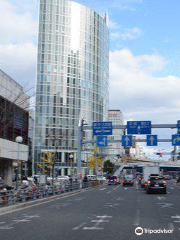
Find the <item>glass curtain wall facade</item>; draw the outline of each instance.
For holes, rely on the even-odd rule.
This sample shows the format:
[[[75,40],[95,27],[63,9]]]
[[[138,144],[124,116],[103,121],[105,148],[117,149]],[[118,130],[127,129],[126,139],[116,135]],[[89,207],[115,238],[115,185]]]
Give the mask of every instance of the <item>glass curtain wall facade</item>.
[[[98,14],[90,9],[77,3],[66,0],[40,0],[39,27],[38,50],[37,80],[36,89],[36,110],[35,123],[34,160],[35,172],[38,172],[37,163],[41,162],[42,156],[45,152],[56,152],[56,162],[63,163],[69,160],[69,153],[73,153],[73,161],[76,161],[77,155],[77,132],[79,121],[83,118],[89,123],[107,120],[108,111],[109,91],[108,81],[109,77],[109,35],[106,20],[106,16],[102,17]]]

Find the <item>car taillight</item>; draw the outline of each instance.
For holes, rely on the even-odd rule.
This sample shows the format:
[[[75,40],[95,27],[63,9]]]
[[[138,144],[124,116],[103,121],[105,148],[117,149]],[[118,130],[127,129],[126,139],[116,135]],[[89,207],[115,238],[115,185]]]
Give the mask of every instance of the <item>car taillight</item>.
[[[114,179],[114,181],[117,181],[117,179]]]
[[[140,180],[141,180],[141,178],[137,179]]]
[[[109,182],[109,179],[106,180]]]
[[[164,184],[166,184],[166,181],[163,181]]]
[[[148,181],[148,184],[152,183],[150,182],[152,181]]]
[[[125,181],[121,181],[124,183],[125,183]]]
[[[160,179],[156,177],[155,180],[156,180]]]

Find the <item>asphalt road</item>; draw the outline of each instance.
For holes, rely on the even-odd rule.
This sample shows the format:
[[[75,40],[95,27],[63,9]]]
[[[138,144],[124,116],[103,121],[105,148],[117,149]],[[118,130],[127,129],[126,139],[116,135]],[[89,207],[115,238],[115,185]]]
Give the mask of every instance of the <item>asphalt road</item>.
[[[105,186],[81,193],[75,194],[71,196],[38,205],[0,216],[0,239],[7,240],[93,240],[116,240],[141,239],[176,240],[180,239],[180,187],[176,186],[173,180],[168,183],[168,192],[166,195],[162,194],[153,194],[147,195],[143,189],[134,187],[123,187],[119,185],[115,186]],[[164,229],[172,233],[146,233],[147,230],[154,230],[163,231]],[[139,236],[135,234],[135,229],[140,226],[143,230],[143,234]]]

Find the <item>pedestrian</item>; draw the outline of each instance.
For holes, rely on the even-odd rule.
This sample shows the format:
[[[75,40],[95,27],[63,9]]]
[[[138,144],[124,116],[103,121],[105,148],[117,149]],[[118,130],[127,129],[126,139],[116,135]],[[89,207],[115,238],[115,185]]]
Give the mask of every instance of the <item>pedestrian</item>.
[[[83,180],[84,184],[85,189],[87,186],[87,184],[88,180],[87,175],[85,175]]]

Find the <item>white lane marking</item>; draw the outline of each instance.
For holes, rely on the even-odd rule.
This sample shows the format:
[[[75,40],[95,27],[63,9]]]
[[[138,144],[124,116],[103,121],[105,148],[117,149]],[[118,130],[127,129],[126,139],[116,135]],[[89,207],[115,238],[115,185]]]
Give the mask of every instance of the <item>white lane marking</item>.
[[[120,184],[119,186],[117,186],[114,188],[112,189],[115,190],[119,187],[120,187]]]
[[[15,225],[19,223],[27,222],[31,221],[30,218],[40,217],[38,214],[33,216],[28,216],[28,215],[23,217],[25,217],[26,218],[22,219],[17,220],[19,219],[14,219],[10,224],[5,226],[1,226],[0,229],[3,229],[8,230],[14,228],[14,224]]]
[[[177,219],[177,221],[175,219],[174,222],[179,222],[180,222],[180,216],[178,215],[174,216],[170,216],[172,217],[170,218]]]
[[[170,189],[174,189],[174,187],[170,187]]]
[[[105,227],[100,227],[100,223],[101,224],[105,222],[109,222],[109,220],[104,220],[104,218],[112,218],[112,216],[102,215],[104,216],[98,216],[96,217],[100,219],[96,220],[91,220],[91,222],[95,222],[95,225],[91,227],[84,227],[83,230],[103,230],[104,228]]]
[[[19,220],[14,220],[12,221],[16,223],[25,222],[29,222],[31,220],[27,219],[23,219]]]
[[[0,229],[1,229],[4,230],[2,229],[7,230],[12,229],[14,227],[7,226],[3,226],[5,227],[0,227]]]
[[[106,215],[102,216],[95,216],[98,218],[112,218],[112,216],[109,216]]]
[[[82,223],[76,227],[74,228],[73,229],[73,230],[77,230],[84,226],[86,223],[85,221],[84,223]]]
[[[167,198],[163,197],[158,196],[158,198],[157,196],[158,200],[167,200],[165,199]]]
[[[118,201],[123,201],[125,199],[123,197],[119,197],[114,200]]]
[[[98,222],[102,223],[105,222],[109,222],[109,220],[99,219],[101,220],[93,220],[90,222]]]
[[[110,191],[106,193],[111,193],[111,191]]]
[[[103,189],[98,189],[101,190],[105,190],[107,188],[101,188]]]
[[[172,208],[173,204],[169,203],[155,203],[161,206],[161,208]]]
[[[22,215],[29,219],[32,218],[39,218],[40,216],[38,214],[34,215],[30,215],[24,214]]]
[[[171,192],[166,192],[169,194]]]
[[[104,228],[98,227],[84,227],[83,230],[104,230]]]
[[[137,209],[135,218],[134,225],[139,225],[140,217],[140,209]]]
[[[6,222],[0,222],[0,224],[4,224]]]
[[[127,190],[127,188],[124,188],[124,190]]]

